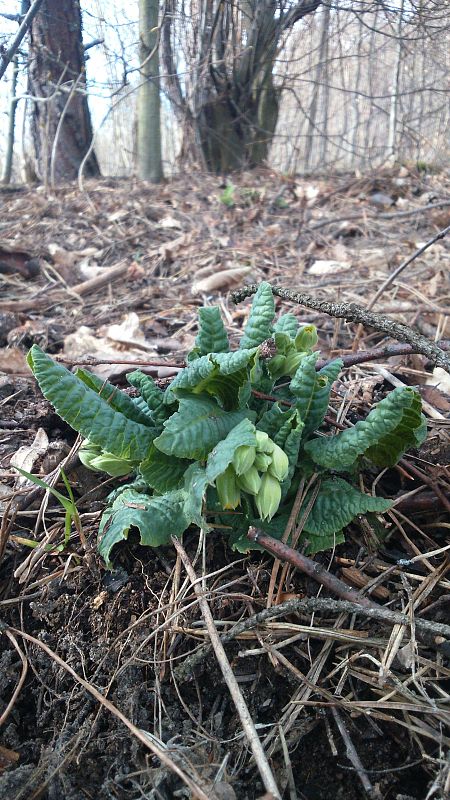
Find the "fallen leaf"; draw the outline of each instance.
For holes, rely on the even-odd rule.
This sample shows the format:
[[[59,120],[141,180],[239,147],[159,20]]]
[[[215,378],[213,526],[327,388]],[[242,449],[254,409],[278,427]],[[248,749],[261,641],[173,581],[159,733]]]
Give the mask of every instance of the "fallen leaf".
[[[241,267],[236,269],[222,270],[199,281],[193,283],[191,291],[193,295],[217,291],[224,291],[241,283],[244,278],[249,277],[253,270],[253,267]]]
[[[164,259],[167,262],[172,262],[181,249],[188,245],[192,237],[192,234],[182,234],[182,235],[168,242],[164,243],[159,247],[158,252]]]
[[[181,229],[181,225],[180,221],[175,218],[171,216],[167,216],[162,218],[159,222],[159,226],[165,229]]]
[[[20,756],[18,752],[12,750],[0,745],[0,773],[4,772],[7,769],[12,765],[18,762]]]
[[[40,457],[46,453],[49,445],[49,440],[47,435],[43,428],[39,428],[33,441],[30,445],[20,447],[12,456],[10,460],[10,466],[19,468],[31,473],[36,462]],[[22,485],[28,483],[28,479],[20,475],[17,479],[17,484]]]
[[[351,263],[332,260],[319,260],[314,262],[308,270],[308,274],[316,276],[324,276],[332,273],[334,274],[348,271],[352,267]]]

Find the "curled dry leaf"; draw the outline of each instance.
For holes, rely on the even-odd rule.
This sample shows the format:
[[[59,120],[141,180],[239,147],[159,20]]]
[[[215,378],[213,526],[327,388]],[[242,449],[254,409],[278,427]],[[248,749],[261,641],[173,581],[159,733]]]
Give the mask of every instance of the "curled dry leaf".
[[[32,472],[34,465],[39,458],[46,453],[49,445],[48,437],[43,428],[39,428],[33,441],[30,445],[21,447],[12,455],[10,462],[10,466],[14,467],[18,467],[28,472]],[[20,475],[17,479],[18,486],[28,483],[28,479]]]
[[[194,281],[191,291],[193,295],[218,291],[227,291],[231,288],[240,284],[244,279],[249,277],[253,271],[253,267],[241,267],[232,269],[222,270],[200,280]]]
[[[349,262],[344,262],[333,260],[319,260],[314,262],[308,270],[309,275],[321,276],[333,273],[334,274],[346,271],[352,268],[352,264]]]
[[[181,249],[189,244],[192,238],[192,233],[187,233],[161,245],[158,250],[158,254],[167,262],[172,262],[179,253]]]

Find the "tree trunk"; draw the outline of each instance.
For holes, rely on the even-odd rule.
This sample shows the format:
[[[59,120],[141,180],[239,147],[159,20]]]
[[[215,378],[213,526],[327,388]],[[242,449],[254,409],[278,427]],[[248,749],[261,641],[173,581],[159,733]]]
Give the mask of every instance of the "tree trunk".
[[[137,141],[138,175],[141,179],[159,183],[163,177],[161,148],[160,113],[159,52],[158,18],[159,12],[159,0],[139,0],[139,16],[140,38],[139,51],[141,83],[139,87],[137,119]]]
[[[286,31],[293,27],[298,20],[316,10],[321,4],[321,0],[300,0],[291,6],[274,0],[241,0],[237,4],[225,3],[221,0],[200,0],[187,47],[195,56],[188,64],[184,81],[177,75],[174,54],[178,45],[186,36],[185,30],[177,28],[176,0],[168,0],[163,36],[163,54],[167,76],[164,83],[178,119],[182,114],[189,124],[186,130],[194,132],[193,146],[200,145],[201,160],[211,172],[222,173],[258,165],[266,161],[278,119],[280,89],[274,80],[274,66],[280,44]]]
[[[11,182],[15,134],[15,121],[17,106],[17,99],[16,95],[18,74],[19,68],[17,54],[13,59],[13,69],[8,117],[8,128],[6,149],[4,166],[2,176],[2,183],[7,184]]]
[[[92,128],[86,93],[85,69],[81,27],[81,16],[79,0],[45,0],[32,23],[29,58],[29,92],[33,95],[31,128],[35,152],[37,174],[47,185],[51,177],[55,183],[76,179],[79,167],[90,146],[92,138]],[[89,177],[101,174],[94,151],[85,163],[85,172]]]

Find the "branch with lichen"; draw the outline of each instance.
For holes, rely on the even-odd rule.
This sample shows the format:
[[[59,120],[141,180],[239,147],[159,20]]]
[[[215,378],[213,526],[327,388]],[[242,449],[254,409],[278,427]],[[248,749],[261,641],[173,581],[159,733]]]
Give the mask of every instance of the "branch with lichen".
[[[424,355],[434,364],[443,368],[450,373],[450,358],[440,347],[405,324],[399,323],[387,316],[367,310],[353,303],[337,303],[319,300],[307,294],[271,285],[273,294],[281,298],[336,318],[342,318],[349,322],[356,322],[384,333],[397,340],[412,345],[417,353]],[[250,285],[231,293],[231,297],[234,303],[237,304],[257,291],[258,285]]]

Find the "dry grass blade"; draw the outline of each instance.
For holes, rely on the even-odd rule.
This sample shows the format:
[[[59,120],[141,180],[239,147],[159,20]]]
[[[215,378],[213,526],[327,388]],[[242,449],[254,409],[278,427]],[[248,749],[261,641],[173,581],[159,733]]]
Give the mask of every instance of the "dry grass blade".
[[[228,661],[224,648],[217,633],[209,606],[197,581],[198,580],[187,554],[178,539],[172,537],[173,543],[183,562],[184,566],[193,586],[198,598],[200,608],[209,632],[211,643],[219,663],[225,681],[227,685],[252,751],[266,791],[271,793],[276,799],[281,800],[281,796],[276,782],[274,778],[247,706],[233,672]]]

